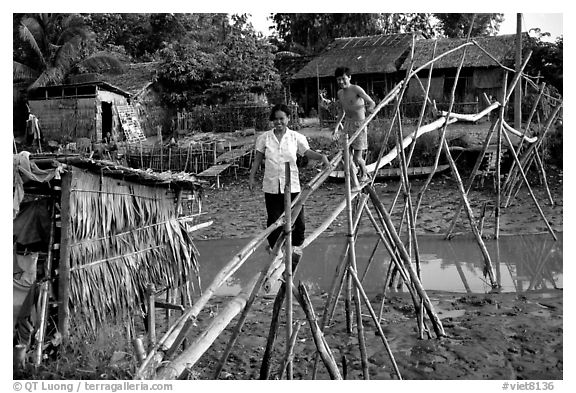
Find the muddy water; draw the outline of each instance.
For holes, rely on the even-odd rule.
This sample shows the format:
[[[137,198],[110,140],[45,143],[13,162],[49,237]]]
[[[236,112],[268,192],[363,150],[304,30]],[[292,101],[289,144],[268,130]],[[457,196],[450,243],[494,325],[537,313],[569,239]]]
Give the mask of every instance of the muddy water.
[[[497,240],[485,241],[490,256],[495,275],[502,292],[519,292],[563,287],[562,233],[555,242],[549,234],[504,236]],[[457,238],[447,241],[435,236],[419,236],[418,241],[422,282],[426,289],[466,293],[486,293],[492,289],[483,275],[484,261],[478,245],[473,238]],[[295,275],[295,282],[304,281],[315,293],[328,292],[338,262],[342,259],[346,243],[346,237],[335,236],[319,238],[304,251],[304,256]],[[356,245],[356,256],[359,276],[363,278],[364,289],[369,293],[381,292],[388,268],[389,260],[388,254],[376,236],[360,236]],[[207,287],[218,272],[232,257],[248,243],[249,239],[231,239],[227,240],[199,240],[195,242],[200,254],[202,287]],[[219,290],[219,295],[236,295],[242,286],[269,261],[268,255],[261,246]],[[373,253],[372,263],[368,263]]]

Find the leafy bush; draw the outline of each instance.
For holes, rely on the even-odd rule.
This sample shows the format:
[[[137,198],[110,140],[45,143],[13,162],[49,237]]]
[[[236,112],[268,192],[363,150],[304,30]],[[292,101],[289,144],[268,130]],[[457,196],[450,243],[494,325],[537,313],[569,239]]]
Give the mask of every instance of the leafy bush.
[[[550,163],[556,165],[561,168],[563,167],[563,125],[562,121],[557,121],[555,125],[551,126],[555,128],[550,130],[545,138],[543,143],[544,159],[545,162]]]

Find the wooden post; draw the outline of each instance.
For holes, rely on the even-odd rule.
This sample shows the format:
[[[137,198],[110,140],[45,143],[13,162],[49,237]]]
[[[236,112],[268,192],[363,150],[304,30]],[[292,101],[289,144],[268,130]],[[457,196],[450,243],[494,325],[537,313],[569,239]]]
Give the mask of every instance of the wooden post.
[[[500,177],[501,173],[501,150],[504,116],[506,100],[507,80],[507,72],[504,73],[502,88],[502,96],[501,101],[503,105],[500,110],[499,126],[497,136],[496,161],[496,173],[495,177],[496,191],[496,197],[494,213],[495,215],[495,226],[494,233],[495,239],[499,238],[500,215],[501,201],[501,181]],[[515,149],[512,145],[510,148]],[[517,84],[517,87],[522,84]]]
[[[291,207],[291,177],[290,162],[285,162],[285,178],[284,199],[285,221],[284,231],[286,235],[285,246],[285,281],[288,288],[291,288],[293,279],[292,274],[292,230]],[[292,303],[292,291],[288,290],[286,294],[286,304],[285,308],[286,314],[286,337],[287,349],[286,357],[289,358],[289,351],[288,344],[290,341],[292,334],[292,319],[293,314]],[[292,362],[288,360],[287,369],[287,380],[293,380],[293,371]]]
[[[351,163],[348,142],[348,135],[345,135],[345,146],[343,150],[346,192],[348,232],[347,234],[349,247],[348,260],[348,266],[353,268],[356,272],[356,259],[354,235],[354,223],[352,211],[351,182],[351,174],[350,167]],[[370,379],[369,375],[367,354],[364,334],[364,330],[358,289],[356,288],[354,295],[358,340],[358,344],[360,349],[363,375],[365,380]]]
[[[517,12],[516,40],[515,66],[517,74],[521,74],[522,70],[522,14]],[[522,118],[521,111],[522,89],[522,85],[520,82],[515,88],[514,113],[514,123],[517,130],[521,130],[521,122]]]
[[[154,284],[147,284],[148,306],[148,336],[149,340],[148,340],[150,348],[154,347],[156,343],[155,318],[156,317],[155,312],[155,289]]]
[[[62,189],[60,201],[61,228],[60,243],[60,250],[58,271],[59,275],[58,304],[58,328],[62,336],[63,342],[66,343],[69,337],[70,327],[70,312],[69,308],[70,290],[70,250],[69,246],[71,234],[70,231],[70,210],[71,186],[74,170],[66,172],[62,175],[61,188]]]
[[[45,268],[45,273],[44,277],[45,281],[40,284],[40,299],[39,322],[37,337],[37,344],[34,361],[35,367],[39,366],[42,361],[42,353],[46,331],[50,286],[53,254],[53,250],[55,245],[54,239],[55,235],[55,200],[53,197],[51,211],[51,216],[49,240]]]

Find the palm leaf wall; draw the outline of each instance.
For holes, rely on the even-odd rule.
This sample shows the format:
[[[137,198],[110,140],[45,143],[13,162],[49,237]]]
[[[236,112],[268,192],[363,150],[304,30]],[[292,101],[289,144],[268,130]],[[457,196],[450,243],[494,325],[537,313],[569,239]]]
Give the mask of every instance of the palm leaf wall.
[[[168,188],[141,184],[97,175],[74,167],[70,195],[70,299],[73,318],[80,318],[85,321],[87,329],[93,331],[104,321],[120,322],[129,321],[144,311],[146,285],[152,283],[158,288],[164,287],[177,288],[198,275],[198,253],[187,232],[184,224],[175,218],[175,191]]]

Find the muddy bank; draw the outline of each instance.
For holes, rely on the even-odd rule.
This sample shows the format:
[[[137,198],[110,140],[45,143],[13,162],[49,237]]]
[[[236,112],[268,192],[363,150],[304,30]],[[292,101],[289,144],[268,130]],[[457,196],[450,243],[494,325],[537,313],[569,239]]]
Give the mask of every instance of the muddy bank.
[[[460,379],[470,380],[477,379],[527,379],[554,380],[563,378],[563,310],[562,291],[533,292],[519,294],[487,294],[467,295],[430,291],[428,293],[441,320],[448,337],[419,340],[412,302],[407,294],[392,294],[385,300],[382,327],[403,379],[449,380]],[[243,331],[221,375],[220,379],[258,379],[269,327],[273,299],[262,298],[258,300],[249,315]],[[356,328],[350,336],[346,331],[343,303],[338,305],[334,323],[326,329],[326,339],[342,373],[345,358],[348,379],[363,379]],[[389,357],[365,307],[363,314],[370,378],[383,380],[396,378]],[[307,323],[300,330],[294,353],[294,379],[310,379],[314,360],[315,346]],[[213,379],[215,366],[228,341],[234,322],[217,340],[194,369],[193,378]],[[276,378],[285,347],[285,329],[282,317],[271,368],[271,378]],[[325,301],[322,296],[313,296],[312,300],[317,311],[321,311]],[[294,305],[294,320],[306,320],[300,307]],[[381,303],[381,295],[371,296],[371,305],[378,311]],[[317,379],[329,379],[326,368],[320,364]],[[222,307],[228,299],[222,297],[213,303],[213,307]],[[201,319],[200,324],[209,322]]]
[[[529,379],[554,380],[563,378],[563,290],[558,289],[515,293],[489,293],[467,294],[427,291],[441,319],[447,336],[441,339],[419,339],[412,301],[406,293],[389,293],[384,303],[382,327],[404,379],[448,380],[459,379]],[[200,239],[252,238],[265,227],[264,200],[261,192],[250,193],[244,178],[226,180],[222,189],[207,189],[204,201],[205,214],[202,220],[214,220],[214,225],[195,234]],[[273,297],[258,298],[250,313],[242,332],[220,379],[258,379],[270,323]],[[444,234],[449,227],[460,199],[455,182],[446,173],[436,176],[424,196],[418,216],[417,233],[422,234]],[[326,331],[326,339],[342,373],[346,362],[347,379],[363,379],[356,333],[347,334],[345,324],[344,305],[340,304],[333,323]],[[529,193],[524,189],[508,208],[502,211],[500,235],[546,232],[547,228],[539,214]],[[345,196],[343,184],[326,182],[306,203],[307,232],[313,230]],[[368,311],[364,306],[363,313],[371,379],[395,379],[393,368],[380,338],[376,333]],[[541,208],[554,231],[562,231],[562,171],[549,170],[548,178],[554,205],[549,204],[544,186],[535,186],[534,191]],[[294,353],[294,379],[310,379],[315,351],[312,336],[307,324],[301,329]],[[235,319],[195,367],[191,378],[214,379],[214,369],[235,325]],[[479,214],[485,203],[494,200],[494,191],[489,187],[473,190],[470,198],[475,214]],[[376,189],[386,207],[391,206],[399,184],[395,179],[376,184]],[[285,349],[285,330],[281,324],[271,370],[271,379],[277,375],[281,357]],[[345,218],[342,213],[323,235],[345,234]],[[486,237],[493,237],[494,214],[488,208],[482,231]],[[463,214],[454,232],[464,236],[473,236],[466,218]],[[316,294],[311,298],[319,318],[326,299],[326,294]],[[211,300],[211,310],[216,311],[224,306],[231,298],[219,297]],[[376,312],[381,309],[382,294],[373,293],[368,295]],[[360,233],[373,233],[373,228],[367,218],[363,218]],[[294,305],[295,320],[305,321],[305,317],[300,306]],[[199,329],[211,320],[209,313],[202,312],[199,321]],[[425,180],[412,181],[412,190],[416,195]],[[328,379],[326,369],[320,365],[318,379]],[[392,211],[393,218],[399,221],[401,212],[399,206]],[[316,169],[311,167],[303,175],[312,177]]]
[[[221,188],[206,188],[203,202],[203,214],[201,221],[213,220],[212,226],[196,233],[196,238],[205,239],[252,238],[266,227],[266,221],[263,192],[257,191],[251,192],[248,188],[247,177],[240,175],[236,179],[232,177],[225,180]],[[461,199],[456,183],[451,177],[449,171],[435,176],[423,195],[417,218],[417,234],[444,234],[448,230]],[[501,209],[500,224],[501,235],[547,232],[547,227],[527,189],[523,188],[506,209]],[[345,199],[343,183],[327,181],[308,199],[305,206],[306,224],[308,233],[318,226],[332,211],[335,206]],[[556,231],[562,231],[563,204],[562,193],[563,175],[561,171],[550,169],[547,174],[552,198],[555,204],[551,206],[546,189],[541,185],[536,185],[533,189],[536,199],[551,227]],[[474,186],[470,193],[469,200],[476,219],[480,218],[485,205],[486,210],[482,233],[488,237],[493,236],[495,223],[494,208],[495,193],[490,185],[491,179],[486,180],[484,190]],[[384,206],[390,208],[396,198],[399,182],[395,179],[375,183],[375,188]],[[345,214],[341,213],[323,235],[344,234],[346,229]],[[463,212],[453,233],[472,236],[467,216]],[[425,179],[411,179],[412,199],[415,207],[418,194],[425,183]],[[395,222],[399,222],[402,213],[403,197],[399,196],[391,213]],[[374,233],[374,228],[365,214],[361,222],[360,233]],[[309,166],[303,173],[301,182],[305,184],[318,170]]]

